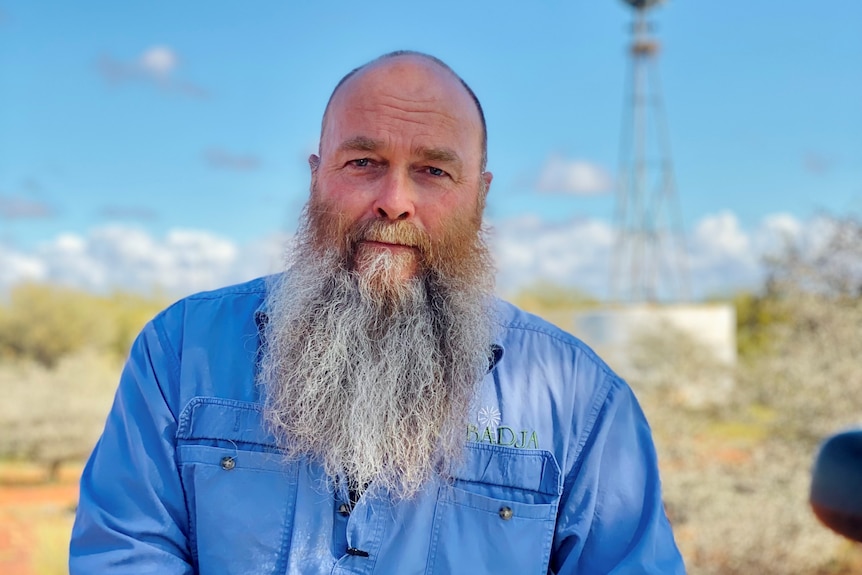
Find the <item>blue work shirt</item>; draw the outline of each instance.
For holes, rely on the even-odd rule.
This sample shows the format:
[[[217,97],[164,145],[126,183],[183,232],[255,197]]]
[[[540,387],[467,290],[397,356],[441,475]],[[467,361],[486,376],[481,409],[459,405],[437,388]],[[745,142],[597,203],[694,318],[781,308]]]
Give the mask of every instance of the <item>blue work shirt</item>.
[[[433,480],[412,500],[394,502],[381,492],[369,489],[350,510],[313,459],[286,460],[262,421],[262,387],[255,381],[267,282],[263,279],[183,299],[160,314],[145,327],[132,348],[105,429],[82,474],[79,504],[71,542],[71,575],[116,574],[400,574],[679,574],[685,571],[663,508],[656,455],[648,424],[630,388],[582,342],[548,323],[500,301],[495,309],[501,326],[491,368],[480,385],[474,409],[464,424],[465,457],[451,478]]]

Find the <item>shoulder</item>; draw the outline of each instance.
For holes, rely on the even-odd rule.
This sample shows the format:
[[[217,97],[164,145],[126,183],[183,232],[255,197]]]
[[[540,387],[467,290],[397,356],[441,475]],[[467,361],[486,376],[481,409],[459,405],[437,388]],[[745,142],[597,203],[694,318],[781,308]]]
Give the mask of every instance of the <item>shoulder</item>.
[[[205,316],[211,316],[222,313],[228,313],[235,316],[253,314],[262,307],[268,288],[276,276],[267,276],[213,290],[196,293],[183,298],[175,302],[156,316],[156,320],[167,324],[174,325],[178,322],[185,324]]]
[[[257,336],[263,311],[263,307],[268,287],[273,280],[273,275],[213,290],[201,292],[182,298],[155,316],[150,325],[162,344],[175,351],[176,355],[182,355],[181,351],[190,344],[199,345],[212,345],[220,342],[226,345]]]
[[[259,348],[263,306],[268,286],[273,278],[263,277],[251,281],[191,295],[181,299],[157,315],[145,328],[139,341],[145,346],[133,349],[131,359],[152,364],[158,375],[163,395],[168,401],[174,414],[178,415],[193,397],[208,396],[250,401],[257,401],[253,369]]]
[[[497,304],[497,315],[501,330],[498,341],[503,353],[495,369],[497,384],[517,394],[528,392],[537,397],[549,397],[559,406],[568,405],[569,411],[560,414],[560,421],[577,421],[581,424],[594,421],[598,412],[630,395],[632,389],[582,340],[547,321],[500,300]]]
[[[172,308],[198,306],[203,306],[228,300],[247,299],[257,299],[261,301],[265,295],[269,286],[279,276],[267,276],[256,278],[246,282],[231,285],[212,290],[199,292],[182,298],[164,311],[169,312]]]
[[[498,300],[495,303],[497,319],[501,329],[500,336],[502,345],[506,351],[518,354],[527,353],[534,356],[539,352],[555,356],[561,361],[579,361],[590,366],[602,375],[618,379],[615,373],[596,353],[590,346],[574,335],[553,324],[506,301]]]
[[[496,307],[501,330],[498,341],[504,351],[493,372],[493,383],[496,393],[528,415],[530,421],[519,422],[527,429],[536,429],[541,445],[553,452],[564,473],[568,475],[574,468],[590,438],[604,436],[617,418],[615,414],[629,409],[637,403],[631,388],[581,339],[547,321],[500,300]],[[550,443],[541,443],[543,438],[551,438]]]

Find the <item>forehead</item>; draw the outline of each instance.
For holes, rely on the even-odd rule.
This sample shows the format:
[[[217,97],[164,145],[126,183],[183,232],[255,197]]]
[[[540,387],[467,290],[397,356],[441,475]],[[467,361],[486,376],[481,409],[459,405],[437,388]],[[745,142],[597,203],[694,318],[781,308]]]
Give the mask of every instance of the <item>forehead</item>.
[[[343,140],[357,137],[412,138],[449,139],[453,145],[462,140],[466,146],[481,146],[481,120],[475,103],[460,81],[452,72],[429,60],[412,56],[400,56],[370,64],[345,81],[332,98],[325,116],[321,140],[321,151],[328,146],[338,146]]]

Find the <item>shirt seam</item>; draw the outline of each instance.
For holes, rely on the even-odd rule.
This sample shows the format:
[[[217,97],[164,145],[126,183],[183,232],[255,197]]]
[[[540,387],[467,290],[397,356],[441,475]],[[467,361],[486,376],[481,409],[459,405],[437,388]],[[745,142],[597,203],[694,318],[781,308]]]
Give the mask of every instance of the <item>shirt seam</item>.
[[[154,329],[160,344],[164,349],[165,355],[169,362],[168,377],[168,387],[179,389],[181,371],[179,357],[171,342],[164,325],[164,313],[155,318],[152,323]],[[156,380],[160,392],[169,408],[171,408],[170,403],[167,399],[163,385]],[[173,416],[179,426],[179,422],[180,414],[171,409]]]
[[[587,345],[575,336],[564,332],[558,333],[554,330],[540,326],[527,324],[518,322],[509,322],[501,324],[503,328],[508,329],[534,332],[544,335],[553,339],[557,342],[575,349],[589,357],[606,376],[611,377],[617,377],[612,369]]]
[[[165,312],[155,317],[151,323],[160,346],[163,348],[165,357],[168,363],[167,380],[167,389],[180,389],[180,381],[181,371],[179,358],[168,336],[164,324]],[[174,463],[176,471],[183,494],[183,504],[185,509],[188,528],[187,540],[188,544],[188,553],[196,570],[199,565],[199,556],[197,544],[197,529],[196,520],[189,506],[189,499],[178,456],[178,451],[175,435],[173,450]],[[180,423],[180,415],[171,404],[166,393],[165,387],[156,375],[155,382],[163,401],[172,415],[178,431]]]
[[[191,295],[184,299],[188,301],[208,300],[221,299],[227,296],[236,295],[245,295],[265,293],[267,288],[263,287],[237,287],[235,288],[229,288],[208,292],[203,292]]]
[[[612,374],[608,374],[602,385],[597,392],[583,431],[575,448],[575,459],[572,465],[571,470],[566,476],[563,489],[563,498],[567,497],[576,479],[583,462],[584,447],[593,435],[598,417],[607,403],[611,388],[614,382],[619,380]]]

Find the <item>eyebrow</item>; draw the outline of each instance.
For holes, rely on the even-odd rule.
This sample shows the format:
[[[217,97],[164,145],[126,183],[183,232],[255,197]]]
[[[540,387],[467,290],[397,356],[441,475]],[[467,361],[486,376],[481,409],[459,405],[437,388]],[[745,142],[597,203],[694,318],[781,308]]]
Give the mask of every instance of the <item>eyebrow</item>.
[[[460,167],[462,163],[459,155],[453,150],[449,148],[443,147],[441,148],[419,148],[416,152],[418,156],[422,157],[425,161],[434,162],[447,163]]]
[[[453,150],[447,147],[421,147],[414,150],[414,154],[426,161],[452,164],[460,167],[462,163],[460,156]],[[346,140],[339,145],[338,150],[343,151],[376,152],[384,146],[384,142],[380,140],[376,140],[365,136],[356,136]]]
[[[383,142],[378,140],[363,136],[356,136],[341,143],[338,148],[339,151],[351,151],[372,152],[376,151],[383,146]]]

